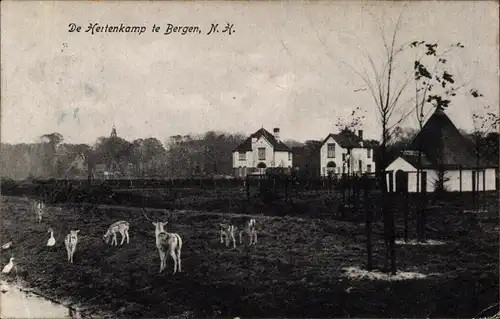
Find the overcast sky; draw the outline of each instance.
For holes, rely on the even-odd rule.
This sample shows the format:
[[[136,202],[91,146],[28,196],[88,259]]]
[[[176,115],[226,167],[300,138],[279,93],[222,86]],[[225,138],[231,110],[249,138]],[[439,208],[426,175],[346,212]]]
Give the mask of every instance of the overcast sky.
[[[378,25],[389,35],[404,3],[397,1],[340,2],[334,1],[308,3],[292,2],[103,2],[74,1],[70,2],[1,1],[1,104],[2,108],[1,141],[10,143],[33,142],[43,133],[60,132],[69,143],[94,143],[99,136],[108,136],[114,122],[119,135],[127,140],[154,136],[162,141],[172,135],[204,132],[210,130],[251,133],[263,126],[271,131],[273,127],[280,127],[282,139],[321,139],[334,130],[337,117],[346,115],[358,106],[367,112],[363,127],[366,137],[380,139],[380,130],[373,101],[367,90],[354,91],[366,87],[351,68],[363,70],[364,50],[372,54],[378,66],[383,46]],[[448,56],[457,81],[479,89],[485,96],[481,102],[459,94],[447,112],[459,128],[472,129],[471,111],[485,105],[492,105],[497,113],[499,104],[498,4],[493,1],[464,1],[448,2],[411,1],[403,14],[403,25],[398,37],[398,43],[415,40],[439,41],[440,45],[462,42],[466,47]],[[145,25],[148,31],[140,35],[132,33],[84,33],[90,23],[108,24]],[[163,34],[168,24],[200,26],[203,34]],[[227,22],[233,24],[233,34],[221,33],[206,36],[212,22],[223,26]],[[82,26],[82,33],[68,33],[68,25],[73,22]],[[399,61],[401,70],[412,66],[412,52],[407,59]],[[404,125],[416,126],[416,116],[410,116]],[[151,33],[152,24],[162,27],[159,33]],[[414,96],[414,89],[410,84],[408,96]]]

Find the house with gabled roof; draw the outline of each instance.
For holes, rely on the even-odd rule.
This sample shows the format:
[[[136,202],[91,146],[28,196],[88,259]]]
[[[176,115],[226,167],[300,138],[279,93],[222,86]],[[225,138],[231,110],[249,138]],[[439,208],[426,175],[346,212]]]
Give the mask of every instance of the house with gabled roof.
[[[473,143],[460,132],[443,110],[437,109],[411,141],[408,147],[400,152],[399,156],[390,163],[386,169],[389,191],[400,190],[411,192],[424,191],[433,192],[438,186],[448,191],[471,191],[476,190],[485,191],[498,189],[498,160],[494,161],[484,158],[477,158]],[[419,145],[422,151],[419,156]],[[418,171],[422,171],[418,177]]]
[[[320,148],[320,172],[321,176],[328,176],[332,174],[342,174],[347,173],[354,174],[375,173],[375,164],[372,145],[363,140],[363,131],[359,129],[357,135],[353,132],[349,130],[344,130],[337,134],[330,133],[323,141]]]
[[[292,150],[280,139],[280,128],[274,128],[273,134],[262,127],[245,140],[233,150],[233,169],[235,177],[244,177],[250,174],[264,174],[268,168],[281,168],[287,172],[291,171],[293,164],[293,157]]]

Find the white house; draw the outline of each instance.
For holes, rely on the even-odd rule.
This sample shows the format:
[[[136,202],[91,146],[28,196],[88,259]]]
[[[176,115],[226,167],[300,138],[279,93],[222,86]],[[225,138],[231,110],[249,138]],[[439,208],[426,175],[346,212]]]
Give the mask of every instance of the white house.
[[[280,128],[274,128],[274,135],[262,128],[253,134],[233,150],[233,167],[234,175],[238,177],[243,177],[249,174],[263,174],[267,168],[283,167],[286,170],[290,171],[293,165],[293,159],[292,150],[280,140]]]
[[[406,190],[410,192],[416,192],[418,183],[418,189],[433,192],[439,184],[443,184],[446,191],[451,191],[494,190],[498,188],[498,162],[492,162],[475,156],[474,145],[466,137],[462,135],[446,114],[441,110],[436,110],[413,139],[407,149],[402,151],[396,159],[390,163],[386,169],[389,191]],[[420,162],[418,148],[421,144],[421,151]],[[421,170],[420,181],[417,173],[417,169]]]
[[[363,131],[359,130],[357,135],[353,132],[345,130],[337,134],[330,134],[326,137],[321,145],[320,152],[320,172],[321,176],[328,176],[329,174],[354,173],[371,173],[375,172],[375,164],[373,154],[373,148],[363,141]]]

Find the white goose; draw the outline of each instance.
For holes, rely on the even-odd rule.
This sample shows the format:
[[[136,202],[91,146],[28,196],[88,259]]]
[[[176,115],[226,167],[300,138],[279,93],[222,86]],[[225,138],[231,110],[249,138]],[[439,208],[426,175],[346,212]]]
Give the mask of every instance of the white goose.
[[[5,266],[4,267],[2,271],[2,273],[9,273],[11,270],[13,266],[13,263],[14,257],[11,257],[9,263]]]
[[[50,233],[50,237],[47,242],[47,246],[51,247],[55,245],[56,241],[54,237],[52,228],[49,228],[48,231]]]

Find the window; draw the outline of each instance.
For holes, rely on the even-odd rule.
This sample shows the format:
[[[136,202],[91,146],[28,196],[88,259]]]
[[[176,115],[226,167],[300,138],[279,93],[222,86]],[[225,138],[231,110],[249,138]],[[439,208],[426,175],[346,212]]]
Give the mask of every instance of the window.
[[[291,161],[292,159],[292,154],[290,151],[288,154],[288,160]]]
[[[265,148],[258,148],[258,160],[264,160],[266,159]]]
[[[359,172],[362,172],[362,160],[359,160],[358,163],[359,168]]]
[[[345,162],[346,160],[346,155],[344,152],[342,155],[342,161]]]
[[[330,143],[328,144],[327,145],[327,157],[330,158],[335,158],[335,145],[334,143]]]
[[[367,165],[367,171],[366,169],[367,173],[371,173],[372,169],[372,165]]]
[[[371,149],[369,148],[367,148],[367,158],[371,158]]]
[[[245,161],[246,159],[246,152],[239,152],[239,161]]]

